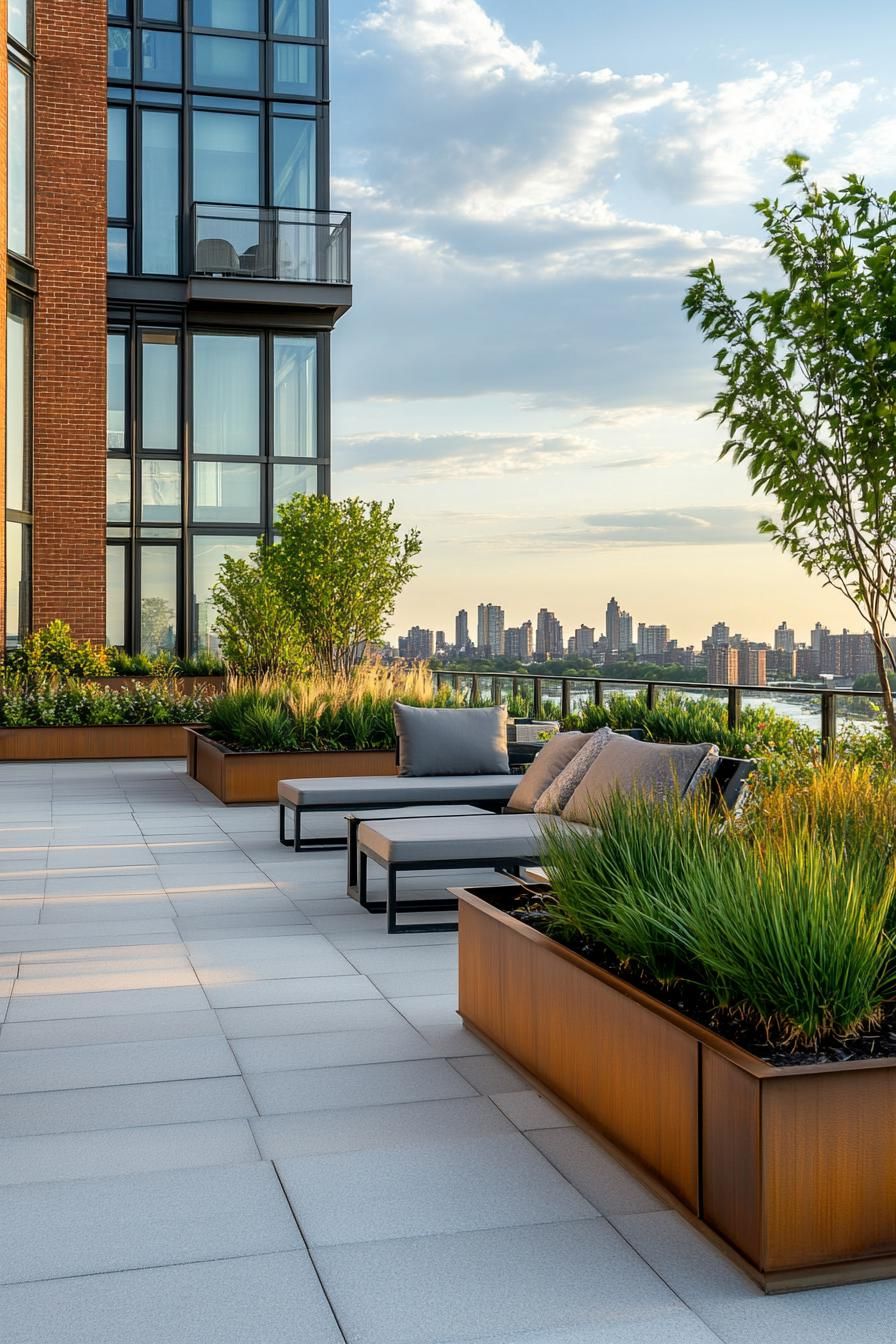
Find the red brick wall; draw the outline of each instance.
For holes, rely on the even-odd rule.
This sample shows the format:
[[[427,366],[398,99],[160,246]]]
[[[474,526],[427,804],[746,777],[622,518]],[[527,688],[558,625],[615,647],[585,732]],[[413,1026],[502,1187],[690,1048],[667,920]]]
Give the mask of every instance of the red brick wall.
[[[35,0],[35,256],[39,274],[39,293],[35,311],[33,624],[38,627],[55,618],[66,619],[80,638],[105,638],[105,543],[106,117],[106,0]]]
[[[5,644],[5,604],[6,592],[5,541],[6,532],[5,521],[6,496],[5,483],[6,362],[7,284],[7,215],[4,207],[0,212],[0,650]],[[2,190],[0,202],[5,201],[7,178],[8,67],[5,59],[0,70],[0,183]],[[0,31],[5,32],[7,20],[7,0],[0,0]]]

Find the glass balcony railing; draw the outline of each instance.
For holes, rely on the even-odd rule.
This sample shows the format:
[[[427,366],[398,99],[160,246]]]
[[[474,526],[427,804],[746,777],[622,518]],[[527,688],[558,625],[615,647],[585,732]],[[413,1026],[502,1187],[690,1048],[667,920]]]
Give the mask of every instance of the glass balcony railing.
[[[192,209],[192,275],[229,279],[259,279],[323,285],[349,285],[351,281],[350,229],[352,217],[347,213],[287,208],[195,203]]]

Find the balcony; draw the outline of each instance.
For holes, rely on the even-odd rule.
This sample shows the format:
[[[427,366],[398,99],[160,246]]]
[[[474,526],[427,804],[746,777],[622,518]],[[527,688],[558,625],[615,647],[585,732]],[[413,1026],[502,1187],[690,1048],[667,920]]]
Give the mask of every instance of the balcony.
[[[274,303],[326,310],[335,322],[351,305],[351,215],[344,212],[222,204],[194,203],[191,214],[190,298],[199,301],[222,301],[230,303]]]

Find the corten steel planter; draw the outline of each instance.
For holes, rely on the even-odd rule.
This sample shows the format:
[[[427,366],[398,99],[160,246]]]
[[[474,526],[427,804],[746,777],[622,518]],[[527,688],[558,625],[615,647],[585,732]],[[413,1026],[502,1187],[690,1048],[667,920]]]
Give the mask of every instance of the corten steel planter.
[[[238,752],[228,749],[199,731],[187,730],[187,761],[189,775],[227,804],[274,803],[278,802],[278,782],[283,779],[352,776],[387,776],[397,774],[395,751],[265,752]]]
[[[182,725],[117,725],[113,726],[67,726],[0,728],[0,761],[31,761],[184,758],[187,750],[187,729]]]
[[[503,898],[480,889],[459,891],[459,1012],[466,1024],[523,1069],[615,1149],[638,1174],[671,1197],[682,1212],[770,1292],[896,1276],[896,1059],[775,1068],[504,912],[497,903]]]
[[[195,695],[203,692],[216,695],[223,693],[226,687],[226,677],[217,675],[178,675],[174,678],[180,690],[187,695]],[[129,690],[148,685],[155,679],[149,674],[127,676],[90,677],[85,680],[111,690]]]

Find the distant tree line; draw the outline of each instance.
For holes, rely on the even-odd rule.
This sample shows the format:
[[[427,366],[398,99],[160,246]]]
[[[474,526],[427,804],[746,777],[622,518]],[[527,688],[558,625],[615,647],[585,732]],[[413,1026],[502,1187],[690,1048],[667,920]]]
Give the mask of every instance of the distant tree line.
[[[515,659],[504,657],[485,658],[456,656],[449,659],[432,659],[430,665],[435,670],[455,670],[467,673],[494,674],[505,676],[522,676],[602,678],[629,681],[706,682],[706,668],[686,668],[679,664],[663,665],[628,660],[596,666],[589,659],[579,656],[525,664]]]

